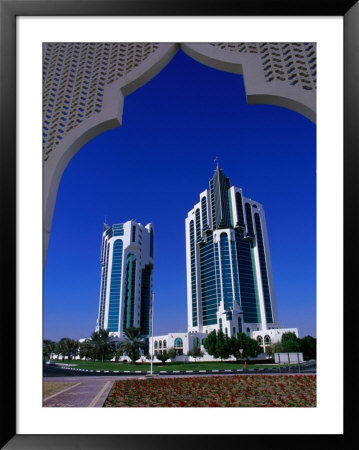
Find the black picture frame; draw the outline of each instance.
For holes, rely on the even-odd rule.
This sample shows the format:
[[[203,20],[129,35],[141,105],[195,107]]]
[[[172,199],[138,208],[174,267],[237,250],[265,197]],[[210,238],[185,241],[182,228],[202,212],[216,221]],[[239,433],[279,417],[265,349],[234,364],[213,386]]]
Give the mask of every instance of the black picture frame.
[[[305,445],[309,442],[313,445],[319,440],[328,436],[334,445],[343,445],[342,439],[349,439],[354,430],[356,414],[345,415],[344,435],[296,435],[284,440],[278,440],[278,435],[222,435],[59,435],[16,435],[16,217],[16,17],[21,16],[260,16],[342,16],[344,20],[344,197],[345,223],[344,258],[348,270],[344,272],[344,291],[347,295],[344,305],[345,337],[344,358],[353,362],[353,350],[357,297],[354,287],[355,274],[348,269],[355,266],[358,222],[355,217],[356,192],[359,166],[359,45],[359,2],[355,0],[337,2],[315,1],[290,2],[279,0],[243,0],[233,3],[229,1],[175,0],[39,0],[0,0],[0,79],[1,87],[0,108],[0,170],[2,223],[1,244],[3,259],[2,280],[3,294],[1,299],[2,323],[5,338],[1,371],[2,381],[2,399],[1,448],[12,449],[137,449],[151,449],[214,448],[239,445],[274,445],[279,447],[293,443]],[[354,384],[354,367],[344,372],[344,404],[347,409],[350,404],[351,388]],[[333,371],[343,369],[333,363]],[[335,218],[334,222],[343,219]]]

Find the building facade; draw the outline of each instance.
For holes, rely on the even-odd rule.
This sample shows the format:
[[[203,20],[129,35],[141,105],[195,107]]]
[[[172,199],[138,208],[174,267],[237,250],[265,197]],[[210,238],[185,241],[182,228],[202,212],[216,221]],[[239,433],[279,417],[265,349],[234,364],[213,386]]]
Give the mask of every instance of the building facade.
[[[122,338],[124,330],[130,327],[140,327],[144,336],[148,337],[152,334],[151,323],[151,307],[152,277],[154,265],[154,229],[151,223],[145,226],[132,220],[121,224],[116,224],[109,226],[105,224],[102,237],[101,261],[101,281],[98,316],[96,331],[102,328],[108,329],[113,337]]]
[[[230,185],[230,181],[217,166],[214,175],[209,184],[209,188],[200,193],[199,202],[189,211],[185,221],[186,241],[188,323],[188,332],[208,333],[214,330],[221,330],[229,336],[235,335],[239,332],[243,332],[250,336],[255,331],[279,328],[267,231],[264,211],[261,204],[244,196],[241,188]]]

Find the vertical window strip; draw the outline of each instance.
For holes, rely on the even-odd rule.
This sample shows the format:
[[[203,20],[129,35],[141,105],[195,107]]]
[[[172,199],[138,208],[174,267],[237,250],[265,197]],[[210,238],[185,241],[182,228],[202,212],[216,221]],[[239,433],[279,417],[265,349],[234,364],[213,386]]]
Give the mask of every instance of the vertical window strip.
[[[267,323],[273,323],[273,320],[270,295],[268,277],[267,273],[266,260],[263,239],[261,223],[260,218],[258,213],[254,214],[256,228],[257,240],[258,251],[260,263],[261,276],[262,278],[263,293],[265,305],[265,310]]]
[[[202,197],[201,203],[202,213],[202,224],[203,230],[207,229],[208,227],[207,210],[207,201],[206,197]]]
[[[192,326],[198,326],[197,307],[197,298],[196,279],[196,275],[195,252],[195,246],[194,227],[194,223],[192,219],[190,222],[190,247],[191,281],[191,286],[192,308]]]
[[[224,301],[224,306],[226,310],[233,308],[233,299],[232,284],[231,267],[229,250],[229,246],[228,237],[226,233],[222,233],[220,236],[221,263],[222,275],[222,285]]]
[[[248,235],[254,237],[254,233],[252,217],[251,208],[248,202],[247,204],[246,202],[245,207],[247,223],[247,231]]]
[[[236,192],[236,207],[238,223],[239,226],[244,227],[244,219],[243,210],[242,197],[240,192]]]
[[[119,323],[119,313],[120,295],[121,281],[122,263],[122,259],[123,243],[121,239],[117,239],[113,245],[112,259],[111,276],[111,280],[109,302],[108,327],[110,332],[117,332]]]

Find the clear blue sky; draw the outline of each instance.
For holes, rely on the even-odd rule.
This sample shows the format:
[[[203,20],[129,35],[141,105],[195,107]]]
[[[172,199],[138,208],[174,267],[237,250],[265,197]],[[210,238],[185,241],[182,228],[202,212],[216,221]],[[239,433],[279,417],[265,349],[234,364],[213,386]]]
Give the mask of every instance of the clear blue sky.
[[[300,336],[316,335],[316,126],[306,118],[288,109],[267,105],[247,105],[242,77],[210,68],[198,63],[179,51],[171,62],[152,80],[125,99],[122,127],[103,133],[84,146],[74,157],[65,171],[60,184],[53,221],[44,279],[44,338],[56,341],[63,337],[80,338],[87,337],[94,331],[97,319],[101,269],[99,260],[104,219],[110,224],[135,219],[145,225],[152,221],[156,231],[154,280],[155,302],[154,333],[158,334],[187,330],[186,270],[185,253],[185,216],[199,199],[199,193],[206,189],[215,168],[214,158],[218,156],[220,166],[233,185],[243,188],[244,195],[263,204],[266,215],[279,317],[281,327],[298,327]]]

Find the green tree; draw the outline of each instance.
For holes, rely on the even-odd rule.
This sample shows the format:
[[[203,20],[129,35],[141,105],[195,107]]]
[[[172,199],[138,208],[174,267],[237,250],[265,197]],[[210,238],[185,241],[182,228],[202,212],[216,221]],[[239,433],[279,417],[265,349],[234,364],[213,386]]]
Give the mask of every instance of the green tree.
[[[142,329],[134,327],[130,327],[124,330],[125,339],[120,345],[120,349],[130,358],[131,362],[135,363],[139,358],[141,354],[140,350],[144,350],[146,347],[146,343],[142,337],[141,330]]]
[[[197,358],[199,358],[203,357],[204,353],[201,350],[200,346],[196,345],[194,345],[192,349],[187,352],[187,356],[190,356],[194,358],[196,363]]]
[[[299,352],[300,350],[300,340],[296,335],[294,332],[287,332],[282,334],[281,343],[283,347],[284,352]]]
[[[55,342],[51,340],[43,340],[43,357],[48,360],[49,359],[50,359],[52,355],[55,351],[56,347],[56,342]]]
[[[238,360],[242,358],[246,359],[249,357],[256,357],[261,352],[261,348],[256,340],[251,338],[244,333],[238,333],[236,336],[232,336],[230,340],[231,349],[230,351],[233,356]],[[244,350],[241,355],[240,349]]]
[[[215,358],[220,358],[221,360],[226,359],[230,356],[231,352],[231,344],[230,340],[227,335],[225,335],[220,329],[217,333],[215,330],[209,333],[204,343],[204,347],[210,355],[211,355]]]
[[[169,357],[171,360],[172,362],[175,359],[177,355],[177,350],[173,347],[171,347],[167,349],[167,353]]]
[[[60,340],[56,345],[55,350],[57,354],[57,360],[60,354],[61,355],[63,360],[66,356],[69,360],[77,354],[78,345],[78,341],[76,341],[67,337],[65,337],[60,339]]]
[[[105,360],[113,350],[114,345],[111,341],[109,334],[109,329],[99,329],[99,331],[93,332],[90,338],[92,350],[92,355],[93,359],[100,359],[103,363]]]
[[[272,356],[275,353],[280,353],[284,352],[284,349],[282,344],[280,343],[282,342],[276,342],[278,343],[274,343],[269,346],[266,346],[266,353]]]
[[[164,364],[166,363],[166,362],[169,358],[169,356],[167,350],[163,350],[163,351],[161,354],[160,352],[156,354],[156,358]]]
[[[80,358],[90,358],[93,360],[97,359],[96,358],[96,357],[92,343],[90,339],[86,339],[86,340],[79,344],[79,352]]]
[[[303,358],[306,360],[312,359],[316,359],[316,339],[311,336],[308,335],[300,339],[300,350],[303,354]]]

